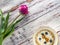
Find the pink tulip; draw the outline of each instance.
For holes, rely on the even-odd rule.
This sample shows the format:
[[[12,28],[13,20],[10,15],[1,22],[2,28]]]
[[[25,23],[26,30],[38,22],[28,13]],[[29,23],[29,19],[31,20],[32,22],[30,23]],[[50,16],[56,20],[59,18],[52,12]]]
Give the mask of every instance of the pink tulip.
[[[26,15],[27,13],[28,15],[28,7],[25,5],[21,5],[19,8],[19,10],[21,13]]]

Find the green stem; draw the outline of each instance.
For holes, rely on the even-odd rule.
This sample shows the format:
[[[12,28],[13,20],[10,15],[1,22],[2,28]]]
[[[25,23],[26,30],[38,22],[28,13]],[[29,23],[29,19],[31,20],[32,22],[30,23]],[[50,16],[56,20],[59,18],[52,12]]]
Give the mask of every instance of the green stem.
[[[3,36],[0,35],[0,45],[2,45],[3,41]]]
[[[9,25],[13,24],[15,21],[16,19],[17,21],[17,18],[21,15],[23,14],[19,14]]]

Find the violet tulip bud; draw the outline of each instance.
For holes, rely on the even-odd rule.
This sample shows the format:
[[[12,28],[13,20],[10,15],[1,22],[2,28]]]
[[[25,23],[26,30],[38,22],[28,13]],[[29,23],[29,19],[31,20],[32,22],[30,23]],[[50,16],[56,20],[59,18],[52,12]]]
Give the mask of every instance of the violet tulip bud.
[[[19,8],[19,10],[22,14],[27,15],[28,13],[28,9],[27,5],[21,5]]]

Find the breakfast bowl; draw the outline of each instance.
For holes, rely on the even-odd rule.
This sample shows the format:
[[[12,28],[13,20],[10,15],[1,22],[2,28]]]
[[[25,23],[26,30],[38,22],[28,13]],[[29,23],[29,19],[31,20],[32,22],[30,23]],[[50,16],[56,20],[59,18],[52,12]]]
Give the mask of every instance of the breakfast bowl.
[[[34,35],[33,38],[34,45],[58,45],[58,36],[54,29],[53,29],[49,27],[44,26],[40,27]]]

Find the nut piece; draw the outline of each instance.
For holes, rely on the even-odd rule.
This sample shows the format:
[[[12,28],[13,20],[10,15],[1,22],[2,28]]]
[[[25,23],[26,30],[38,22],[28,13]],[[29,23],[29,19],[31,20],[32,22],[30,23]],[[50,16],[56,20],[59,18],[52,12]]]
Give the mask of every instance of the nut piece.
[[[27,2],[31,2],[33,0],[26,0]]]

